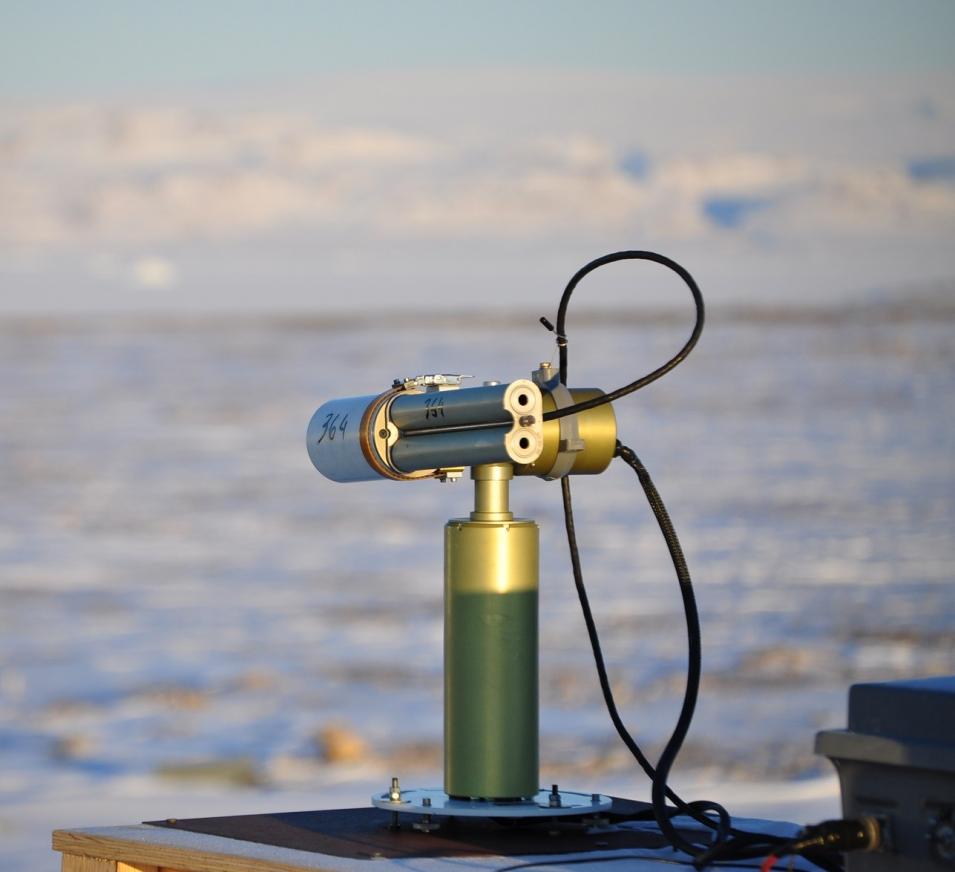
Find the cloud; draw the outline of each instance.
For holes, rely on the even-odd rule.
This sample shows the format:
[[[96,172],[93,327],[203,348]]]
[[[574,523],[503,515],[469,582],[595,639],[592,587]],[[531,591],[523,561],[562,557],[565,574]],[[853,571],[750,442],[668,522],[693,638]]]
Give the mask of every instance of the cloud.
[[[944,233],[955,228],[955,172],[951,155],[905,161],[839,160],[808,153],[734,149],[722,141],[708,150],[702,142],[692,153],[623,149],[597,134],[516,136],[494,131],[417,134],[403,129],[321,124],[316,118],[297,113],[150,107],[123,109],[77,105],[26,113],[8,119],[0,135],[0,244],[49,250],[73,246],[160,246],[169,243],[272,237],[303,230],[318,235],[346,231],[369,237],[420,237],[543,238],[585,230],[651,236],[656,240],[704,239],[711,235],[798,237],[879,234]],[[169,275],[146,269],[139,281],[158,287]]]
[[[178,275],[175,265],[168,259],[156,256],[147,256],[135,260],[130,266],[130,274],[135,283],[145,288],[158,289],[170,287],[176,282]]]

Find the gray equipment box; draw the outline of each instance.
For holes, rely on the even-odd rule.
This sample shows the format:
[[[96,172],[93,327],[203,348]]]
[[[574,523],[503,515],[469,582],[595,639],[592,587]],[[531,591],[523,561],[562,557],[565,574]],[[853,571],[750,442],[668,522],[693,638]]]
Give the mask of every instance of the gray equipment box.
[[[928,872],[932,870],[955,870],[955,676],[853,685],[849,694],[848,730],[829,730],[817,733],[815,750],[831,759],[840,776],[844,817],[874,816],[882,822],[886,845],[880,852],[848,854],[847,872]]]

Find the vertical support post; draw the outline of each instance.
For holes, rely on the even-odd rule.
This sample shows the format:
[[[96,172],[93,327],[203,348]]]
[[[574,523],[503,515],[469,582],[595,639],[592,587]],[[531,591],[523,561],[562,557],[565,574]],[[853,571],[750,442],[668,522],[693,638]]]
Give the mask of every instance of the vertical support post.
[[[444,629],[445,723],[445,792],[454,797],[505,800],[533,797],[539,791],[538,730],[538,634],[539,530],[534,521],[514,518],[508,504],[509,482],[514,475],[511,463],[476,465],[470,474],[475,483],[475,508],[468,519],[451,519],[445,527],[445,625]]]

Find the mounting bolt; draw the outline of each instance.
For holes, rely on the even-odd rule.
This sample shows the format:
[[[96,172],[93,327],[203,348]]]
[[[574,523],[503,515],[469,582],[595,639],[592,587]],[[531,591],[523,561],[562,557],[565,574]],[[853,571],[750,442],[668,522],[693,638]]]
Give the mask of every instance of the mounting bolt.
[[[392,777],[391,781],[391,785],[389,793],[389,799],[393,802],[399,802],[401,799],[401,792],[398,777]]]
[[[557,808],[561,807],[561,798],[557,784],[553,784],[549,799],[549,807]]]
[[[422,801],[422,805],[425,807],[431,807],[432,803],[432,802],[431,798],[426,796],[427,797],[424,797]]]
[[[591,798],[592,803],[594,804],[599,803],[601,798],[599,793],[592,793]]]

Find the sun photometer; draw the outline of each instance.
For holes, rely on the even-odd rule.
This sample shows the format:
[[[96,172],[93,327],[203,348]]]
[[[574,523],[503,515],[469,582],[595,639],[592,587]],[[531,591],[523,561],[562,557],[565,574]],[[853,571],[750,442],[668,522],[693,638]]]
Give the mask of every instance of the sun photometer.
[[[464,468],[493,463],[512,463],[516,474],[554,479],[570,473],[600,473],[611,463],[617,436],[613,411],[609,404],[552,422],[543,420],[548,413],[602,395],[601,391],[590,388],[570,390],[561,384],[550,362],[545,362],[528,378],[505,384],[490,382],[474,387],[462,387],[466,375],[436,374],[394,381],[392,387],[380,394],[327,401],[314,413],[308,428],[307,442],[310,459],[318,470],[332,481],[343,482],[384,479],[457,478]]]
[[[317,470],[333,481],[456,479],[470,466],[474,487],[474,506],[468,517],[451,519],[445,527],[444,742],[444,790],[402,790],[396,779],[389,791],[373,798],[374,804],[394,812],[523,817],[600,811],[609,807],[609,797],[540,788],[538,742],[538,633],[539,529],[534,520],[515,518],[509,507],[509,483],[515,475],[535,475],[546,479],[603,472],[614,458],[617,422],[609,401],[582,412],[548,420],[554,412],[604,395],[595,388],[567,389],[550,363],[542,363],[529,379],[464,387],[462,375],[435,374],[397,380],[383,393],[328,401],[314,413],[307,431],[308,453]]]

